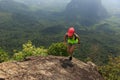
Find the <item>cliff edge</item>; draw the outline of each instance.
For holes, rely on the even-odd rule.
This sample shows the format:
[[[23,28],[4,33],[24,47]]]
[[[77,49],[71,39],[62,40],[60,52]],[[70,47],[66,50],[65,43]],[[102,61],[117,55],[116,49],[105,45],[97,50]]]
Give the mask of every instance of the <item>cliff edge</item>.
[[[4,62],[0,64],[0,80],[104,80],[103,78],[98,72],[96,68],[96,65],[91,62],[85,63],[77,59],[73,58],[72,62],[71,60],[70,62],[67,57],[54,56],[50,56],[44,57],[38,56],[40,57],[30,57],[25,59],[25,61],[17,62]]]

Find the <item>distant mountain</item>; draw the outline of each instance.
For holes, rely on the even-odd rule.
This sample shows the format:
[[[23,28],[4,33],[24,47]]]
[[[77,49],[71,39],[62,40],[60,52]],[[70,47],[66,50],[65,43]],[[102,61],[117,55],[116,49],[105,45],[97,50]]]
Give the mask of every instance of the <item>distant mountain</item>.
[[[13,0],[1,0],[0,3],[0,11],[10,12],[19,13],[20,13],[29,9],[27,6],[21,3],[16,2]]]
[[[15,24],[13,25],[17,26],[16,23],[19,23],[20,24],[24,22],[24,24],[28,23],[29,22],[35,22],[35,18],[32,12],[33,11],[30,11],[29,7],[22,3],[17,2],[13,0],[1,0],[0,3],[0,13],[12,14],[10,15],[12,16],[9,15],[8,18],[10,16],[11,18],[11,21],[10,21],[7,23],[6,23],[2,25],[8,24],[10,22],[14,22],[12,24]],[[2,21],[0,18],[0,23]],[[11,24],[7,25],[10,26]],[[0,16],[2,16],[1,14]]]
[[[68,21],[72,21],[77,22],[83,25],[86,25],[87,26],[95,23],[100,20],[105,18],[107,16],[107,12],[103,6],[102,7],[101,0],[72,0],[67,6],[65,11],[66,17],[66,18]]]

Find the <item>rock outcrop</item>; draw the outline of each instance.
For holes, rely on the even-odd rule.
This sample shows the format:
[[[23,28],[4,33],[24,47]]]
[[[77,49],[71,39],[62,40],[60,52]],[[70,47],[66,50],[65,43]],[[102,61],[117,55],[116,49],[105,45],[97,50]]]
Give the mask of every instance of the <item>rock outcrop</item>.
[[[40,57],[40,56],[38,57],[34,57],[26,58],[26,60],[25,61],[17,62],[4,62],[0,64],[0,80],[104,80],[103,78],[98,72],[96,68],[96,65],[91,62],[85,63],[81,61],[74,58],[72,59],[74,60],[70,61],[65,57],[50,56],[44,57]]]

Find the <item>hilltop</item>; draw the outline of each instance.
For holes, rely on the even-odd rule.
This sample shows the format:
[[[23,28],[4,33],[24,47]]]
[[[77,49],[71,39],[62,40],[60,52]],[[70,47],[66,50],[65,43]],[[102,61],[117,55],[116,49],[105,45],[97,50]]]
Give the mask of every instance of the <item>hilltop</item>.
[[[40,57],[30,57],[25,59],[25,61],[19,62],[4,62],[0,64],[0,78],[1,78],[0,80],[104,80],[100,74],[98,72],[96,68],[96,65],[91,62],[85,63],[81,61],[74,58],[73,57],[73,61],[70,62],[66,57],[52,56],[43,57],[39,56]]]

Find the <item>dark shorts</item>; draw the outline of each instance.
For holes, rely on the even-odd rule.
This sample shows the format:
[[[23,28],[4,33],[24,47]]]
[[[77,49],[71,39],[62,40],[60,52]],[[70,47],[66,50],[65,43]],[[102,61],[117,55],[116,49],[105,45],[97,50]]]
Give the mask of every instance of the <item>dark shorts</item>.
[[[68,47],[69,46],[77,45],[77,43],[71,44],[72,43],[67,43]]]

